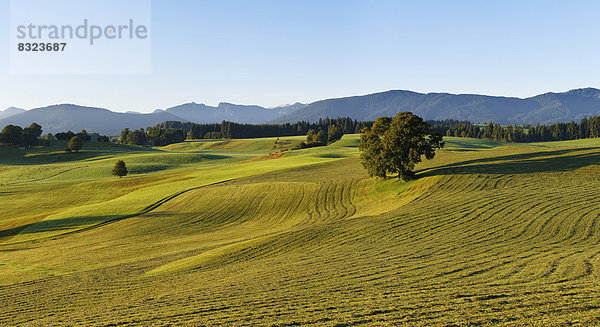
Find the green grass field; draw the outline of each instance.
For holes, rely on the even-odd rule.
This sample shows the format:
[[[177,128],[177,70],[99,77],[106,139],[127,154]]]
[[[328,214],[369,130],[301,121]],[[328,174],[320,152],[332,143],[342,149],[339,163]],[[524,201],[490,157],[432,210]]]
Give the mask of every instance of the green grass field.
[[[417,165],[417,180],[409,182],[370,179],[359,162],[358,135],[347,135],[332,146],[292,151],[275,160],[265,155],[300,143],[301,137],[244,140],[187,142],[154,149],[87,143],[81,153],[65,154],[59,142],[29,151],[0,148],[0,325],[34,326],[47,325],[119,325],[334,326],[379,325],[431,326],[494,325],[519,326],[600,325],[600,139],[528,144],[510,144],[472,139],[446,138],[446,148],[437,152],[436,158]],[[120,179],[110,175],[115,161],[125,160],[131,174]]]

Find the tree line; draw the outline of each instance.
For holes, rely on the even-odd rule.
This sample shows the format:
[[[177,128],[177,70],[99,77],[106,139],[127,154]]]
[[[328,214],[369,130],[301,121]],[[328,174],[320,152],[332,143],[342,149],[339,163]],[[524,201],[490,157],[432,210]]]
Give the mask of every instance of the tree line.
[[[371,128],[374,122],[354,120],[348,117],[331,119],[327,117],[314,123],[303,121],[295,123],[275,124],[243,124],[225,121],[221,123],[205,124],[199,124],[187,122],[167,121],[152,127],[132,131],[128,129],[122,130],[119,142],[123,144],[160,146],[182,142],[187,139],[219,139],[273,137],[307,135],[312,129],[312,133],[303,146],[308,147],[332,142],[327,135],[327,142],[323,135],[319,136],[319,130],[328,135],[338,135],[329,131],[332,125],[342,134],[358,133],[364,128]],[[426,122],[432,126],[432,132],[447,136],[476,138],[507,142],[532,142],[569,140],[600,137],[600,116],[593,116],[589,118],[583,118],[580,122],[556,123],[549,125],[504,125],[488,123],[481,126],[473,124],[468,121],[448,120],[430,120]],[[37,145],[42,132],[42,127],[34,123],[25,128],[13,125],[6,125],[0,134],[0,143],[27,147]],[[83,141],[89,141],[93,136],[100,142],[110,142],[109,137],[100,135],[96,133],[90,134],[83,130],[77,134],[71,131],[44,135],[46,140],[54,139],[68,141],[76,136]]]
[[[42,133],[42,127],[36,123],[32,123],[31,125],[25,128],[21,128],[20,126],[10,125],[5,126],[0,134],[0,142],[5,144],[22,146],[26,147],[38,145],[38,139]]]
[[[0,133],[0,144],[3,144],[15,146],[30,147],[38,145],[42,134],[42,126],[36,123],[32,123],[30,126],[23,128],[12,124],[4,127]],[[78,134],[71,131],[56,133],[55,135],[48,133],[42,138],[47,141],[54,140],[69,141],[65,149],[68,152],[78,152],[85,141],[89,141],[94,137],[99,142],[108,142],[110,141],[109,137],[100,135],[97,133],[88,134],[86,130],[82,129]]]
[[[161,146],[182,142],[187,139],[220,139],[276,137],[307,135],[311,129],[315,135],[321,131],[325,134],[337,136],[338,134],[359,133],[362,128],[372,125],[368,122],[359,122],[348,117],[331,119],[327,117],[313,123],[303,121],[295,123],[273,124],[244,124],[226,121],[221,123],[201,124],[186,122],[169,121],[144,129],[132,130],[126,129],[121,132],[120,144]],[[330,131],[331,126],[335,126],[334,130]],[[306,144],[312,143],[307,140]]]
[[[341,139],[344,134],[343,129],[339,128],[335,125],[329,125],[329,128],[326,130],[322,129],[317,132],[313,129],[310,129],[307,133],[307,137],[305,142],[303,142],[298,146],[294,149],[311,148],[309,147],[324,146],[333,143]]]
[[[275,124],[243,124],[225,121],[221,123],[201,124],[186,122],[168,121],[146,129],[141,129],[132,131],[128,129],[122,131],[119,143],[133,145],[145,145],[162,146],[182,142],[187,139],[220,139],[274,137],[306,135],[313,131],[301,147],[308,147],[327,144],[324,135],[318,136],[319,131],[330,135],[330,127],[335,126],[342,134],[358,133],[365,128],[372,128],[374,121],[357,121],[348,117],[331,119],[327,117],[313,123],[303,121],[295,123]],[[580,122],[556,123],[549,125],[503,125],[492,123],[477,125],[468,121],[450,120],[430,120],[424,121],[432,127],[432,133],[448,136],[477,138],[505,142],[530,142],[572,140],[576,139],[600,137],[600,116],[594,116],[590,118],[584,118]]]
[[[480,126],[472,124],[467,121],[454,121],[450,120],[446,121],[429,122],[433,127],[433,131],[447,136],[466,137],[499,141],[504,142],[530,142],[553,141],[570,140],[592,138],[600,137],[600,116],[593,116],[589,118],[585,117],[579,122],[572,121],[567,123],[557,123],[546,125],[507,125],[503,126],[499,124],[489,123]]]
[[[120,144],[161,146],[182,142],[187,139],[219,139],[273,137],[307,135],[307,140],[300,147],[308,147],[328,144],[343,134],[358,133],[365,128],[371,128],[374,122],[354,120],[348,117],[341,117],[333,119],[327,117],[314,123],[303,121],[295,123],[275,124],[243,124],[225,121],[221,123],[201,124],[187,122],[167,121],[152,127],[132,131],[128,129],[123,130],[119,140]],[[589,118],[584,118],[579,122],[557,123],[549,125],[504,125],[488,123],[481,126],[473,124],[468,121],[448,120],[432,120],[426,121],[432,128],[432,133],[449,136],[485,139],[506,142],[532,142],[569,140],[600,137],[600,116],[593,116]],[[42,132],[41,125],[34,123],[25,128],[13,125],[6,125],[0,134],[0,143],[27,147],[37,145]],[[89,141],[94,137],[100,142],[110,142],[109,137],[95,133],[89,134],[84,130],[78,133],[70,131],[44,135],[46,140],[55,139],[69,141],[75,136],[83,141]]]

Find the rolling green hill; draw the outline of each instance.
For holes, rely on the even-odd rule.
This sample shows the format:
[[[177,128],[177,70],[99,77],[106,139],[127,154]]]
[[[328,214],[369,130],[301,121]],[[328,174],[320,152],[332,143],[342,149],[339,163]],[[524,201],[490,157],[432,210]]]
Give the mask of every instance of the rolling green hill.
[[[90,143],[78,154],[62,154],[60,142],[26,152],[4,149],[0,158],[0,280],[0,325],[250,325],[254,326],[459,325],[599,325],[600,209],[600,139],[530,144],[512,144],[461,138],[445,138],[447,145],[434,159],[418,165],[417,180],[406,182],[370,179],[358,162],[358,135],[346,135],[342,140],[330,146],[288,152],[277,160],[267,154],[302,141],[299,137],[268,139],[188,142],[152,149]],[[121,180],[109,174],[116,160],[124,160],[132,173]]]

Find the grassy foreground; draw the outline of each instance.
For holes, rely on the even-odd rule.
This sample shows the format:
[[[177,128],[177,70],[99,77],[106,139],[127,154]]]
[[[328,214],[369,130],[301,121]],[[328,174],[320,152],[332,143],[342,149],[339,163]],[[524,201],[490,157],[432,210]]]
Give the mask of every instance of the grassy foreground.
[[[600,143],[599,139],[531,144],[506,144],[472,139],[446,138],[447,148],[438,152],[436,159],[418,165],[418,179],[408,183],[391,180],[382,181],[369,178],[358,161],[358,136],[349,134],[332,146],[290,152],[278,159],[270,159],[269,152],[298,143],[302,138],[269,139],[188,142],[150,150],[106,144],[87,144],[81,154],[62,154],[60,144],[28,151],[0,149],[0,325],[260,325],[271,326],[440,325],[600,325],[600,222]],[[121,179],[109,175],[115,161],[124,160],[132,174]]]

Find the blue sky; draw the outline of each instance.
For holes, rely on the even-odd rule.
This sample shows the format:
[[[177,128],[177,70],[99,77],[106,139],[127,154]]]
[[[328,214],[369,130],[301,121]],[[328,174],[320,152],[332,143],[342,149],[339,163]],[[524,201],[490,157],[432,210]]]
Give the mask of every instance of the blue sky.
[[[394,89],[406,89],[421,92],[473,93],[525,97],[549,91],[562,91],[582,87],[600,87],[600,2],[595,1],[310,1],[220,1],[152,0],[152,65],[150,74],[134,75],[10,75],[8,50],[0,52],[0,108],[15,106],[27,109],[57,103],[71,103],[103,107],[119,111],[133,110],[147,112],[192,101],[214,105],[221,101],[268,106],[297,102],[309,103],[320,99],[364,94]],[[9,20],[9,0],[0,0],[0,22]],[[9,46],[8,24],[1,24],[0,43]]]

